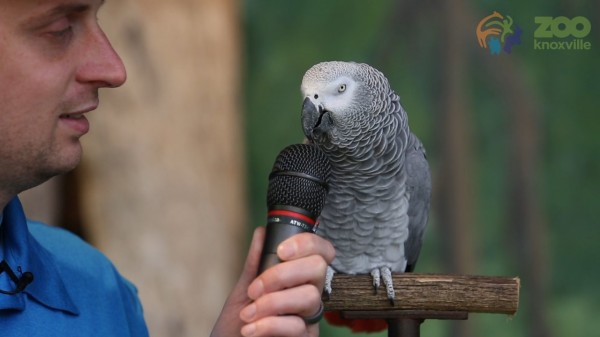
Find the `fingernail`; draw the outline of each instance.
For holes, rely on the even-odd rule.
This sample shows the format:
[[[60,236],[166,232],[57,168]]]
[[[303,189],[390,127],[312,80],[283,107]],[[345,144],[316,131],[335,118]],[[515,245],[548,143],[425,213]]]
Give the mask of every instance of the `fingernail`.
[[[248,295],[251,299],[255,300],[262,296],[264,292],[264,287],[263,283],[261,279],[256,279],[250,286],[248,290]]]
[[[280,244],[278,248],[278,252],[277,252],[280,259],[285,260],[287,260],[295,255],[295,248],[293,244],[287,243],[282,243],[284,244]]]
[[[241,332],[242,335],[246,337],[250,337],[253,336],[256,330],[256,328],[255,324],[249,324],[242,327]]]
[[[255,304],[251,304],[247,306],[239,313],[243,321],[249,322],[253,320],[256,314],[256,306]]]

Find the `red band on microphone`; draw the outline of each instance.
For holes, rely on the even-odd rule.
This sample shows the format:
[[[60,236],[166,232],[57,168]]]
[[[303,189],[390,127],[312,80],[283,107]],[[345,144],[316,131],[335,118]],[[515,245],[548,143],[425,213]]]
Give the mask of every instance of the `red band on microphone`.
[[[278,216],[282,216],[294,218],[298,219],[310,225],[310,226],[314,226],[316,222],[316,220],[314,220],[307,216],[296,212],[285,210],[272,210],[268,212],[268,217]]]

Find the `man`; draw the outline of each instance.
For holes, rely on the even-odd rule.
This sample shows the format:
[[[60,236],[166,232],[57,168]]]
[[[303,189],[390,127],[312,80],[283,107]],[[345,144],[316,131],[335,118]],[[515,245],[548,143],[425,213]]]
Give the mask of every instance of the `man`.
[[[26,220],[16,194],[40,184],[53,176],[67,172],[79,164],[82,149],[79,139],[90,130],[85,114],[98,106],[98,88],[116,88],[124,83],[126,74],[123,64],[99,26],[95,17],[104,0],[0,0],[0,210],[0,330],[4,336],[144,336],[148,334],[135,288],[119,274],[106,257],[68,232]],[[283,262],[255,278],[265,228],[258,228],[255,233],[242,275],[224,306],[211,336],[317,336],[322,307],[320,296],[327,264],[333,259],[334,251],[332,245],[315,235],[302,234],[285,241],[277,250]]]

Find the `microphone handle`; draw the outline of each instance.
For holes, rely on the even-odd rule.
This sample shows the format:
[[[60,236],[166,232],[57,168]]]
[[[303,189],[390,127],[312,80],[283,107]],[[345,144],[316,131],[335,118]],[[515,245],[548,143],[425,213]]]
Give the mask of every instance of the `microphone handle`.
[[[314,228],[311,224],[293,217],[285,216],[269,216],[266,228],[266,234],[257,275],[259,275],[265,270],[281,262],[277,255],[277,247],[284,241],[294,235],[306,232],[314,232]]]

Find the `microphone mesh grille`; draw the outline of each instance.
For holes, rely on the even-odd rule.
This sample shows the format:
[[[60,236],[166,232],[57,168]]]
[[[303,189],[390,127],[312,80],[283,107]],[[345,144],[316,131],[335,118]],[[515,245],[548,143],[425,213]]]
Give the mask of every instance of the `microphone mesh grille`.
[[[325,202],[327,191],[326,183],[328,182],[331,169],[328,159],[323,152],[314,145],[308,144],[293,144],[282,150],[278,156],[273,166],[272,173],[285,171],[305,174],[325,183],[324,185],[310,179],[291,175],[272,175],[269,181],[267,196],[267,204],[270,209],[276,205],[294,206],[308,211],[313,214],[315,220],[322,211]]]

